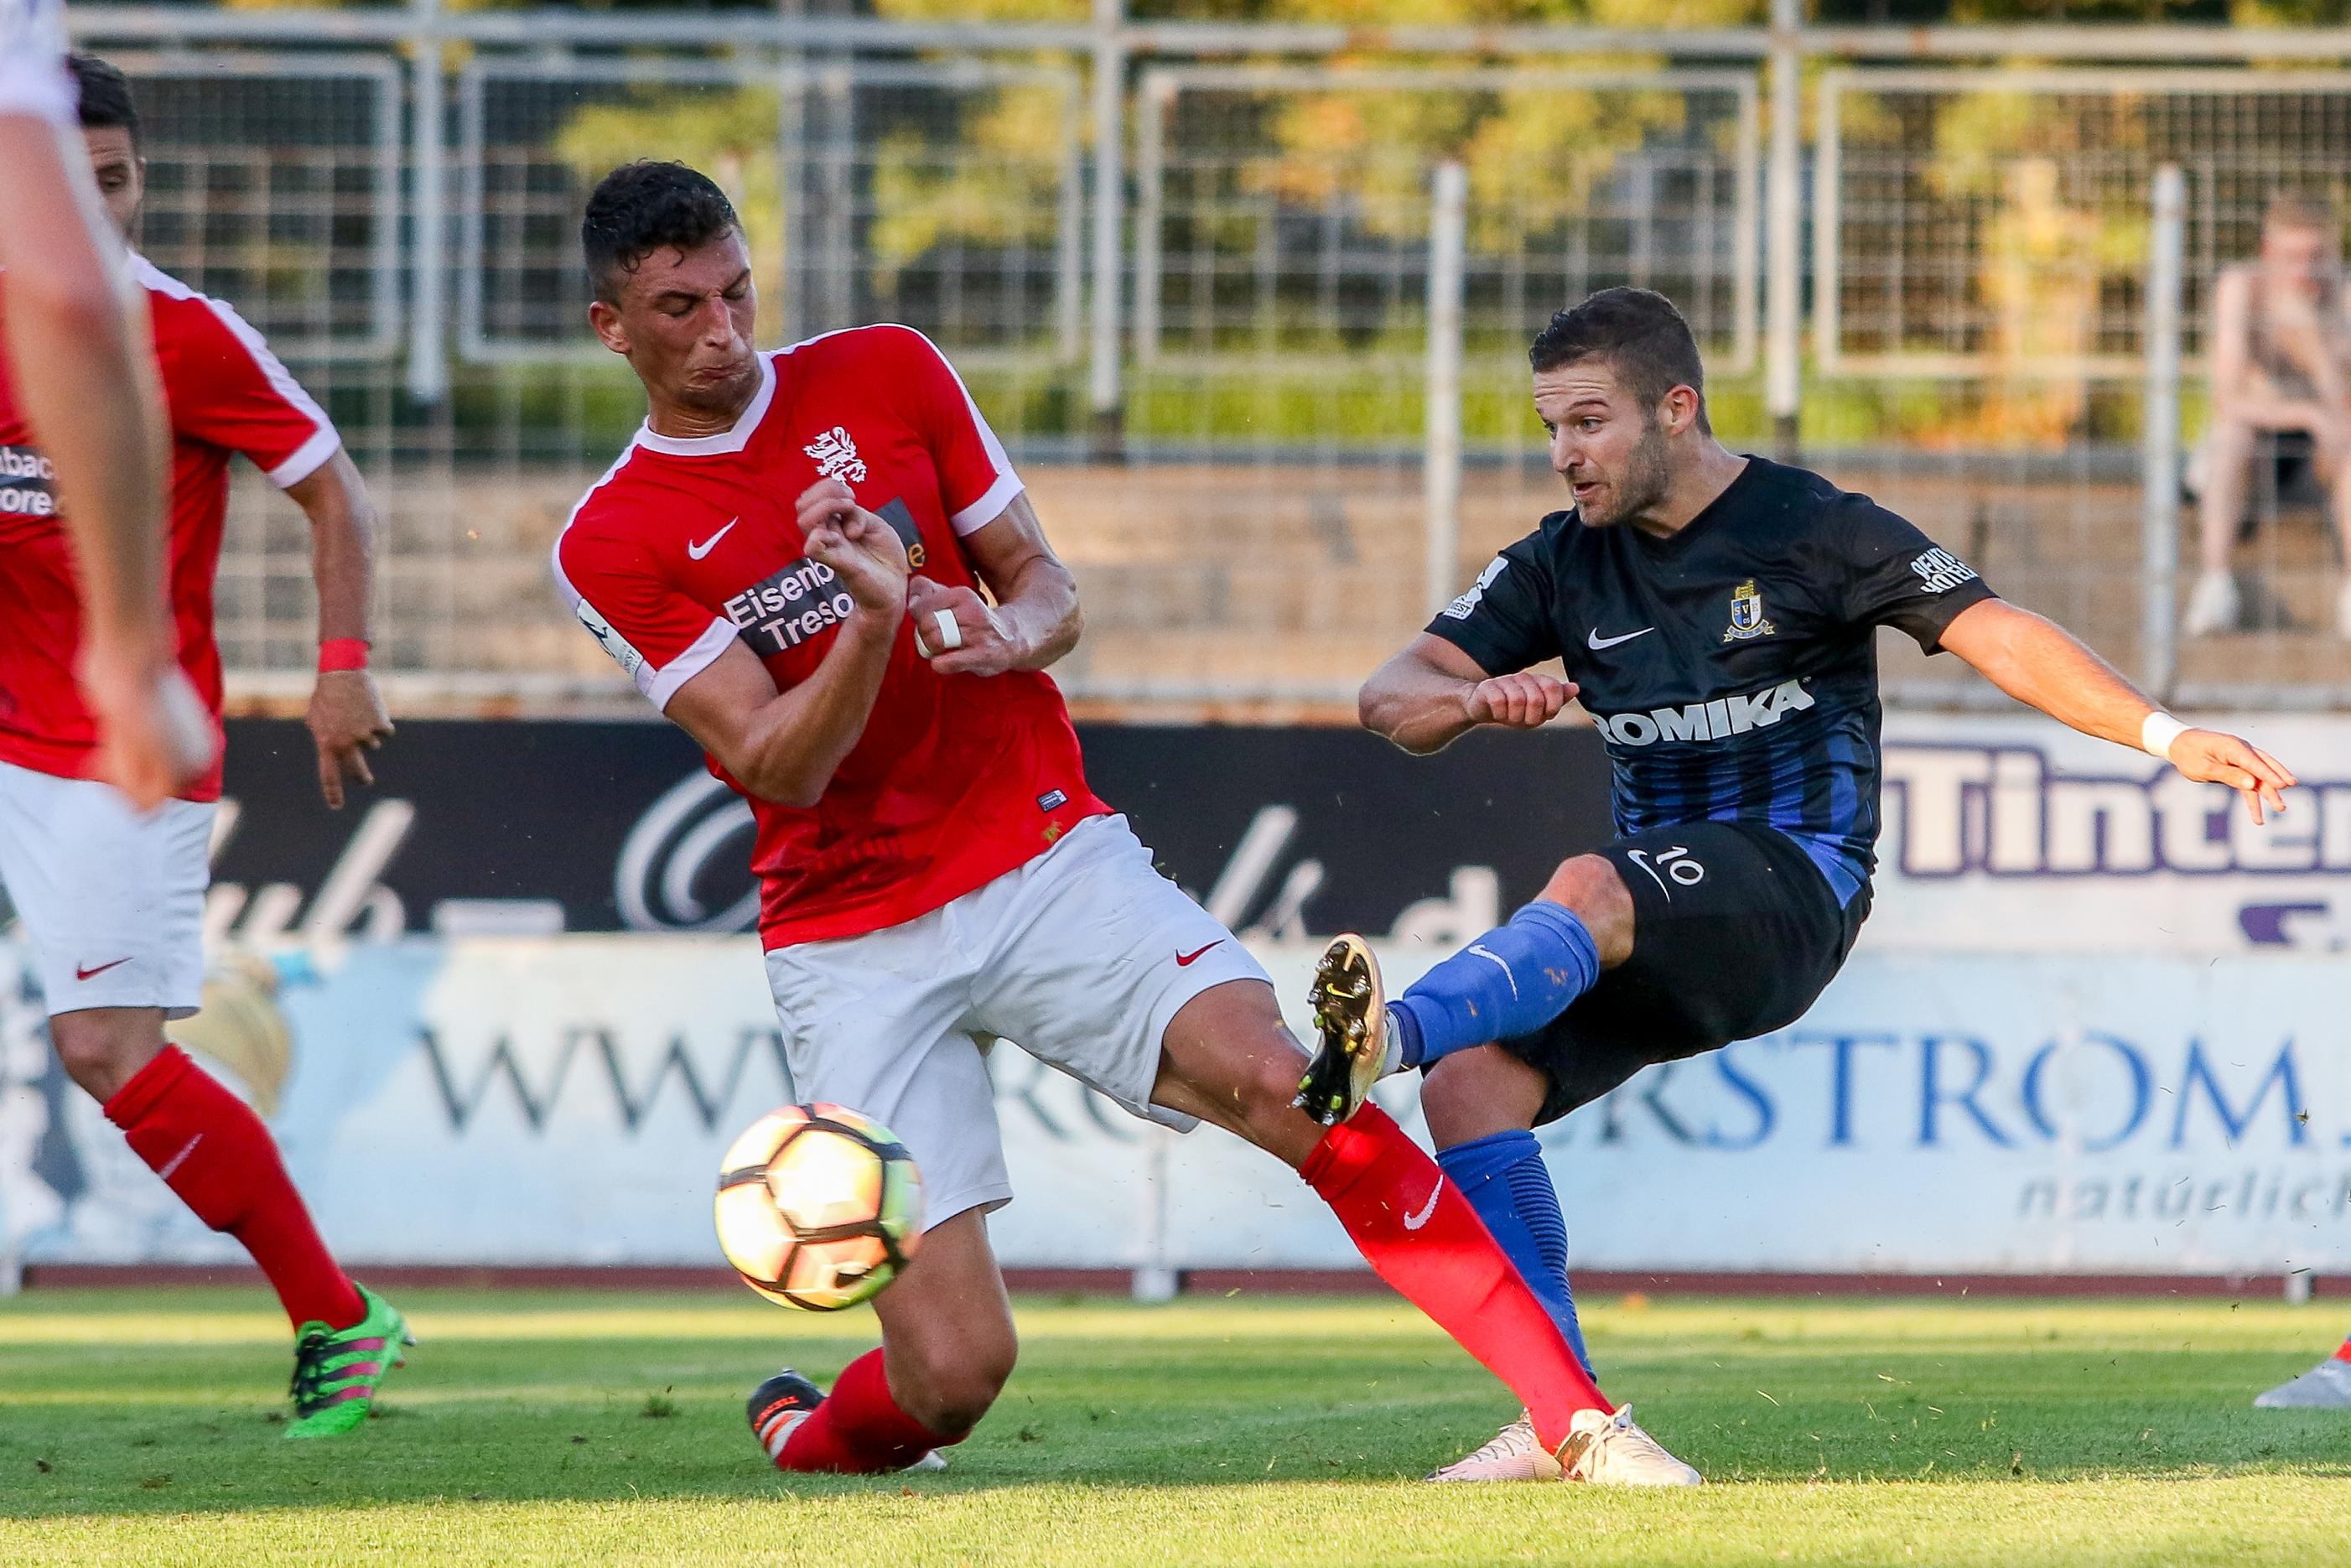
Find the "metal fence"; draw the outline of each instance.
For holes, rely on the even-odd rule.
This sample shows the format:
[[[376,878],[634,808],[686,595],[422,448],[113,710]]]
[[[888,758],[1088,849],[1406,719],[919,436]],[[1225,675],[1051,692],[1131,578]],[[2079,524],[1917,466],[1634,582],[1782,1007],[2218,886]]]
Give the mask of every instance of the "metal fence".
[[[713,172],[747,216],[769,342],[871,319],[904,319],[940,340],[1012,449],[1090,604],[1090,638],[1061,672],[1076,695],[1122,704],[1333,704],[1419,622],[1430,593],[1561,503],[1525,395],[1523,343],[1553,309],[1613,282],[1657,287],[1681,304],[1707,349],[1716,427],[1746,451],[1787,451],[1912,516],[1996,581],[2193,700],[2322,704],[2351,692],[2335,612],[2335,524],[2304,475],[2265,463],[2231,565],[2245,579],[2243,630],[2179,640],[2170,556],[2196,551],[2177,470],[2202,424],[2202,338],[2218,269],[2252,251],[2269,192],[2286,184],[2335,200],[2351,182],[2350,39],[2339,34],[2132,28],[1635,32],[1398,29],[1376,45],[1335,28],[1173,24],[925,25],[719,15],[446,14],[423,4],[404,12],[74,10],[79,35],[131,71],[147,120],[152,189],[141,243],[160,267],[243,309],[334,413],[387,513],[379,654],[407,709],[490,701],[626,703],[626,689],[547,591],[546,547],[643,413],[634,382],[587,335],[575,238],[580,199],[599,171],[632,155],[682,156]],[[221,582],[223,643],[237,691],[266,698],[304,688],[312,636],[307,528],[250,474],[238,486]],[[2154,179],[2172,164],[2186,182],[2178,340],[2149,344]],[[1897,655],[1888,679],[1911,700],[1963,701],[1980,688]],[[1453,267],[1429,179],[1444,164],[1462,170]],[[2003,55],[2143,61],[2129,69],[1986,66]],[[2185,408],[2167,445],[2147,407]],[[2182,380],[2148,387],[2178,349]]]

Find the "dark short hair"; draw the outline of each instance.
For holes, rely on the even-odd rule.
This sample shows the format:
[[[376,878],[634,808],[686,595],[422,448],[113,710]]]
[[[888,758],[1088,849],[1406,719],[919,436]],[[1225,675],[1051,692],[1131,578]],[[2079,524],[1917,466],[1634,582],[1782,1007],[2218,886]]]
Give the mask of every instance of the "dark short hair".
[[[129,78],[119,68],[96,56],[78,52],[68,55],[67,64],[78,89],[78,123],[83,130],[121,129],[127,131],[135,149],[141,143],[141,125]]]
[[[1574,308],[1558,312],[1533,340],[1528,352],[1531,370],[1540,373],[1593,357],[1606,361],[1616,378],[1649,413],[1677,385],[1687,385],[1699,394],[1698,430],[1711,434],[1704,402],[1704,372],[1699,352],[1687,321],[1670,300],[1657,291],[1618,286],[1593,293]]]
[[[617,303],[623,276],[633,272],[649,254],[668,247],[688,252],[742,226],[735,209],[720,188],[705,174],[681,162],[641,160],[617,167],[601,180],[588,199],[580,230],[585,263],[595,296],[608,303]]]

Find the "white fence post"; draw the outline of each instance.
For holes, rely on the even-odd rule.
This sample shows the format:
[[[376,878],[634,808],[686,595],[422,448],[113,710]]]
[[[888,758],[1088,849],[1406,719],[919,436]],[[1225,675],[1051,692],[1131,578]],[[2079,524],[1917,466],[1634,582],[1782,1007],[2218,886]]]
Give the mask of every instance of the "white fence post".
[[[2160,703],[2176,685],[2178,656],[2177,596],[2180,477],[2180,390],[2186,189],[2181,167],[2168,162],[2156,171],[2145,315],[2145,392],[2142,435],[2144,630],[2144,678],[2149,694]]]
[[[1131,1278],[1131,1297],[1139,1303],[1158,1304],[1172,1301],[1179,1291],[1180,1275],[1172,1261],[1167,1208],[1170,1185],[1170,1156],[1176,1132],[1155,1123],[1144,1129],[1145,1166],[1139,1197],[1138,1258]]]
[[[1435,171],[1429,258],[1424,475],[1426,585],[1431,613],[1443,607],[1453,595],[1458,552],[1459,507],[1463,465],[1462,393],[1467,189],[1466,167],[1447,162]]]
[[[436,403],[447,393],[448,379],[445,336],[445,80],[441,33],[442,0],[412,0],[413,36],[413,274],[407,382],[409,394],[420,403]]]
[[[1802,162],[1801,131],[1802,0],[1773,0],[1771,10],[1770,145],[1766,188],[1765,400],[1773,426],[1775,454],[1784,461],[1795,457],[1800,444],[1802,286],[1800,237]]]
[[[1123,34],[1124,0],[1094,0],[1093,97],[1094,179],[1092,218],[1092,285],[1089,381],[1092,450],[1097,458],[1119,459],[1123,456],[1122,370],[1122,294],[1125,47]]]

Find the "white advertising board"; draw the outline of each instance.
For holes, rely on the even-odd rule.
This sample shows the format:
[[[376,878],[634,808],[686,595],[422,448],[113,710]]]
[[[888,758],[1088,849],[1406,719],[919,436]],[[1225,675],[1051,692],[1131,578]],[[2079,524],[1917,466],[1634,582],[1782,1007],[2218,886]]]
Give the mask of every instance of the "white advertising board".
[[[2229,789],[2191,782],[2147,756],[2076,734],[2036,715],[2011,716],[1890,715],[1886,725],[1885,808],[1876,903],[1865,943],[1881,951],[2215,954],[2249,951],[2340,952],[2351,939],[2351,724],[2333,716],[2209,716],[2206,722],[2242,734],[2286,763],[2301,780],[2283,816],[2257,826]]]
[[[2277,951],[2219,956],[1943,954],[1864,950],[1805,1021],[1780,1034],[1647,1073],[1546,1133],[1581,1266],[1609,1269],[2210,1273],[2339,1269],[2351,1252],[2351,1041],[2340,960]],[[733,1132],[792,1096],[753,940],[738,937],[572,936],[359,945],[326,979],[289,984],[278,997],[291,1059],[220,1047],[245,1068],[332,1244],[354,1260],[472,1264],[714,1262],[709,1184]],[[1019,1197],[992,1222],[1008,1263],[1074,1266],[1332,1267],[1354,1258],[1318,1199],[1276,1162],[1213,1130],[1165,1138],[1005,1045],[991,1062]],[[33,1261],[211,1260],[236,1255],[184,1213],[47,1058],[37,1001],[19,985],[0,1014],[0,1245]],[[1312,945],[1260,946],[1288,1000],[1300,997]],[[1400,984],[1427,956],[1397,947],[1387,955]],[[1383,1095],[1412,1122],[1409,1082]]]

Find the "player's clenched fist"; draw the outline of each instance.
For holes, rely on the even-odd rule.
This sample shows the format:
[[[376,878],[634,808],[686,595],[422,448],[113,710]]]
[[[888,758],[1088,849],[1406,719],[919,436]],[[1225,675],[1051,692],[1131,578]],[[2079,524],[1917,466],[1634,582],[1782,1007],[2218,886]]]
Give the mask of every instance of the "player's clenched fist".
[[[1526,728],[1538,727],[1552,719],[1575,693],[1574,685],[1538,672],[1518,672],[1478,682],[1468,692],[1465,703],[1471,722]]]
[[[970,587],[942,585],[918,574],[911,580],[908,604],[919,653],[941,674],[968,673],[990,676],[1015,668],[1024,651],[1009,634],[1003,618]]]
[[[860,608],[889,617],[893,623],[904,602],[910,565],[903,540],[886,522],[859,507],[848,485],[837,479],[826,479],[803,491],[797,503],[797,516],[810,558],[835,572]]]

